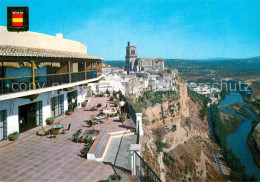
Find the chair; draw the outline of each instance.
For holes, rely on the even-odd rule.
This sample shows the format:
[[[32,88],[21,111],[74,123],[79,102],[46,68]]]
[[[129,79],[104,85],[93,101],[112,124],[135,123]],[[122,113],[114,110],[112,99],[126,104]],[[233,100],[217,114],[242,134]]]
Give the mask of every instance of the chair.
[[[53,136],[54,135],[59,135],[59,130],[55,129],[52,131]]]
[[[66,132],[64,131],[69,131],[71,126],[71,124],[69,124],[67,129],[62,129],[62,130],[61,134],[65,134]]]
[[[95,115],[93,114],[90,115],[90,120],[92,120],[93,122]]]
[[[68,132],[70,130],[71,124],[69,124],[67,130]]]
[[[42,125],[42,129],[44,133],[44,135],[48,135],[50,132],[50,130],[46,131]]]
[[[98,124],[98,123],[92,120],[89,120],[89,127],[91,127]]]

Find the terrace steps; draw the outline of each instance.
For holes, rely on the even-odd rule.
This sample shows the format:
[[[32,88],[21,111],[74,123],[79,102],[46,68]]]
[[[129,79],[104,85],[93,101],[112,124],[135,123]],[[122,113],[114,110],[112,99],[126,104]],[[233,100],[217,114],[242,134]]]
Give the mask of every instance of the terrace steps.
[[[87,155],[87,159],[90,160],[94,160],[102,162],[108,149],[111,139],[111,138],[120,136],[125,135],[133,135],[135,134],[133,130],[125,130],[127,131],[123,131],[108,133],[105,131],[99,134],[95,140],[89,151]]]
[[[90,160],[95,160],[102,161],[102,155],[105,151],[108,143],[110,139],[111,135],[109,134],[105,131],[103,132],[101,132],[96,138],[87,155],[87,158]]]

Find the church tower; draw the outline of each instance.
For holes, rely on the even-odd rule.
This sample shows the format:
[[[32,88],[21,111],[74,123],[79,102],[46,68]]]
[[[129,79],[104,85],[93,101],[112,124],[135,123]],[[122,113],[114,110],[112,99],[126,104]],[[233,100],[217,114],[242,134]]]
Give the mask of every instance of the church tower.
[[[128,44],[126,48],[125,64],[125,69],[127,72],[127,74],[131,73],[129,72],[134,70],[134,65],[136,58],[137,60],[136,48],[135,46],[131,46],[129,41]]]

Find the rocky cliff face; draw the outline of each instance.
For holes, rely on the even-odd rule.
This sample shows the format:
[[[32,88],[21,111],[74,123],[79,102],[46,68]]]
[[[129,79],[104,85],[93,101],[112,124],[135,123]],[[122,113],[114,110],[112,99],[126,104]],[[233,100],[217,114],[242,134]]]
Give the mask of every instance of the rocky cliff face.
[[[161,104],[157,104],[144,109],[144,132],[143,143],[144,149],[142,153],[145,159],[157,173],[163,181],[174,181],[187,180],[191,181],[224,180],[217,168],[212,149],[216,146],[209,140],[209,131],[207,119],[201,120],[199,116],[199,112],[202,107],[200,103],[192,101],[189,97],[186,86],[184,81],[179,79],[178,82],[178,91],[173,99],[166,99]]]

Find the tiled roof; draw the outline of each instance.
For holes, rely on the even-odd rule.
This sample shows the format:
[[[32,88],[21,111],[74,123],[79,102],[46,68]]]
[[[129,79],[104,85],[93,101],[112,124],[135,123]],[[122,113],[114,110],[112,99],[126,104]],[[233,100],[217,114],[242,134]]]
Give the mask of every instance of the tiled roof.
[[[46,58],[61,58],[81,59],[82,59],[103,60],[105,59],[95,56],[93,56],[85,54],[70,52],[61,51],[45,49],[31,48],[25,47],[21,47],[4,45],[0,45],[0,57],[10,56],[13,57],[27,57]]]

